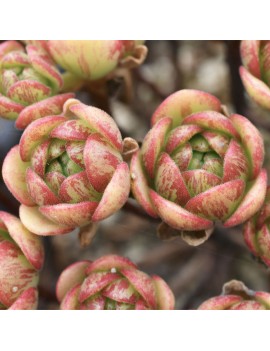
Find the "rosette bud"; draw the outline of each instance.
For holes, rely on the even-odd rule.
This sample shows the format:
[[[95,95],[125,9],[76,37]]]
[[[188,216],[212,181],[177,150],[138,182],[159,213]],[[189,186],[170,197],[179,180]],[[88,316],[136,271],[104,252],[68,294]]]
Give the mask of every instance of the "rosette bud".
[[[247,92],[252,99],[263,108],[270,109],[270,41],[249,40],[245,40],[241,42],[240,50],[242,61],[244,66],[240,67],[240,74],[244,85]]]
[[[260,291],[256,292],[247,288],[241,281],[233,280],[225,284],[224,283],[222,294],[219,296],[214,297],[202,303],[198,308],[200,310],[270,310],[270,294],[266,292]]]
[[[174,296],[171,290],[164,280],[158,276],[150,276],[139,270],[136,265],[126,258],[114,255],[108,255],[100,258],[95,261],[80,261],[73,264],[66,268],[60,276],[57,284],[56,293],[58,299],[61,304],[60,307],[63,310],[170,310],[174,309]]]
[[[147,52],[147,48],[143,45],[143,41],[130,40],[124,41],[126,40],[49,40],[47,44],[48,50],[54,60],[69,73],[80,79],[91,81],[103,78],[115,70],[119,66],[124,66],[130,68],[140,65],[145,59]]]
[[[25,310],[37,308],[38,296],[37,286],[38,280],[38,272],[42,267],[44,259],[44,250],[40,238],[32,233],[24,227],[20,220],[14,216],[0,210],[0,309],[20,309]]]
[[[20,140],[20,144],[12,149],[5,158],[3,165],[3,178],[7,186],[12,193],[22,204],[20,208],[20,217],[24,225],[35,234],[42,235],[50,235],[67,233],[79,226],[83,226],[92,222],[97,222],[109,216],[121,208],[127,200],[130,189],[130,177],[128,165],[123,160],[125,143],[115,122],[107,113],[95,107],[87,106],[75,99],[69,99],[64,106],[64,111],[62,115],[44,117],[33,122],[26,128]]]
[[[210,94],[201,91],[191,90],[182,90],[171,95],[158,107],[152,118],[152,128],[145,137],[141,149],[134,154],[131,161],[131,185],[134,196],[148,214],[154,217],[159,217],[168,225],[181,233],[182,237],[190,244],[197,245],[203,242],[212,233],[214,221],[221,221],[227,228],[244,222],[257,212],[263,203],[267,185],[267,177],[266,172],[262,167],[264,156],[264,149],[262,136],[252,123],[243,116],[236,114],[226,116],[219,100]]]
[[[57,95],[63,84],[62,76],[49,56],[41,46],[27,45],[26,48],[18,42],[14,41],[8,41],[0,44],[0,116],[9,119],[17,119],[16,126],[20,129],[24,129],[31,121],[49,114],[57,114],[61,112],[64,102],[69,98],[73,97],[73,94],[67,94]]]
[[[270,266],[270,186],[268,186],[264,203],[261,209],[249,220],[245,224],[243,230],[244,238],[247,245],[253,254],[264,262],[268,266]]]

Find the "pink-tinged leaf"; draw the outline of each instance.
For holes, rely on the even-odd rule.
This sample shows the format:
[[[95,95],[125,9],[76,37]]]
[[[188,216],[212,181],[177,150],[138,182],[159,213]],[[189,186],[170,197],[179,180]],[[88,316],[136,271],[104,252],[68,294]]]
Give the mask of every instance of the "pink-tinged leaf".
[[[84,168],[84,164],[83,153],[85,145],[85,142],[81,141],[71,141],[66,143],[66,150],[70,159],[74,162],[78,164],[81,168]]]
[[[223,173],[223,163],[221,159],[215,158],[209,158],[207,159],[205,155],[204,157],[204,162],[201,168],[202,169],[206,171],[214,174],[218,176],[218,177],[222,177]]]
[[[65,234],[70,232],[75,228],[70,226],[64,226],[59,224],[55,224],[55,223],[49,220],[40,213],[38,207],[28,207],[24,205],[20,205],[20,218],[24,226],[31,232],[37,235],[45,236],[58,235]]]
[[[66,179],[64,175],[59,172],[55,171],[54,171],[47,173],[45,177],[45,181],[49,188],[58,196],[60,187],[64,180]]]
[[[230,140],[227,136],[214,132],[210,131],[206,131],[202,133],[202,134],[206,140],[207,140],[211,147],[219,156],[223,158],[226,152],[229,145]]]
[[[233,124],[230,119],[226,117],[220,113],[213,111],[205,111],[207,112],[202,112],[196,113],[187,117],[183,120],[183,125],[195,124],[201,127],[206,129],[211,130],[222,132],[232,137],[239,138],[239,135]]]
[[[61,204],[49,206],[43,206],[39,209],[42,214],[50,220],[55,223],[71,227],[82,226],[86,224],[90,223],[93,214],[99,202],[82,202],[77,204]]]
[[[185,171],[187,170],[192,158],[193,154],[192,148],[190,144],[188,142],[187,144],[180,148],[177,152],[172,155],[171,154],[172,158],[177,165],[181,172]]]
[[[224,184],[218,185],[194,197],[186,204],[185,209],[200,216],[208,218],[212,220],[225,220],[231,215],[242,198],[244,194],[245,188],[245,182],[242,180],[234,180]]]
[[[49,146],[50,146],[50,140],[48,140],[43,143],[37,146],[37,148],[35,149],[31,158],[31,165],[33,169],[33,171],[41,177],[44,177],[47,163]]]
[[[19,42],[12,40],[8,40],[10,41],[5,41],[5,42],[0,44],[0,60],[8,53],[14,51],[19,51],[24,52],[24,48]]]
[[[59,204],[60,200],[52,191],[41,177],[39,176],[29,167],[26,172],[26,180],[29,193],[31,197],[37,205],[41,206],[46,205],[54,205]]]
[[[51,93],[51,89],[43,84],[37,81],[32,80],[21,80],[11,86],[7,93],[7,97],[8,97],[16,102],[26,106],[34,103],[49,97]]]
[[[79,309],[78,295],[79,295],[81,285],[79,284],[78,284],[68,291],[65,296],[64,296],[60,305],[60,310],[75,310]]]
[[[257,242],[257,244],[259,248],[258,252],[256,256],[259,256],[269,267],[270,265],[270,233],[267,225],[263,225],[261,229],[259,230],[258,231],[256,236]]]
[[[247,221],[244,226],[243,229],[243,234],[245,242],[250,250],[253,254],[253,255],[258,256],[259,254],[259,249],[257,241],[256,234],[257,231],[255,225],[254,220],[250,219],[252,220]]]
[[[85,300],[98,293],[108,285],[112,282],[120,278],[119,274],[108,272],[91,272],[83,282],[82,284],[80,293],[78,298],[80,303],[84,302]]]
[[[243,146],[246,150],[249,160],[251,168],[251,180],[254,180],[260,173],[264,158],[264,148],[263,139],[260,133],[254,125],[246,118],[242,116],[237,114],[233,114],[230,118],[241,137]]]
[[[190,195],[183,178],[177,166],[167,153],[162,153],[158,160],[156,168],[155,181],[155,186],[156,190],[160,195],[169,200],[178,204],[183,205],[190,199]]]
[[[135,289],[143,298],[151,309],[156,309],[157,307],[156,295],[155,290],[154,284],[151,278],[146,274],[145,273],[138,270],[124,269],[122,269],[121,272],[123,276],[127,278],[130,283],[132,284]]]
[[[198,133],[202,132],[203,130],[202,128],[196,125],[184,125],[176,128],[171,131],[168,137],[168,138],[166,146],[166,152],[171,153],[177,148],[183,145],[189,141],[192,137]]]
[[[11,86],[19,80],[15,72],[11,70],[8,70],[1,72],[1,89],[4,94],[6,94],[6,93]]]
[[[243,67],[240,67],[240,75],[245,88],[247,91],[249,95],[255,102],[261,106],[266,109],[270,109],[270,90],[268,86],[262,81],[251,74]]]
[[[85,171],[77,173],[65,179],[61,184],[59,191],[59,195],[64,202],[71,203],[77,203],[85,201],[97,201],[101,195],[96,192],[90,184]]]
[[[232,306],[237,303],[242,301],[243,298],[241,296],[231,295],[227,295],[225,296],[219,296],[211,298],[208,300],[202,303],[198,308],[198,310],[226,310],[231,309]]]
[[[10,69],[19,67],[21,68],[30,66],[30,62],[28,57],[27,54],[21,51],[12,51],[14,52],[9,52],[9,53],[5,55],[1,61],[1,68],[4,69]]]
[[[241,57],[243,64],[247,69],[250,73],[252,73],[255,77],[259,78],[261,77],[259,56],[260,54],[260,41],[258,40],[242,40],[240,45],[240,49]]]
[[[24,129],[32,122],[38,119],[46,116],[57,115],[61,114],[63,107],[64,103],[69,99],[74,97],[74,93],[65,93],[67,94],[62,94],[47,98],[32,105],[28,106],[23,109],[23,106],[19,105],[22,108],[18,111],[19,115],[16,121],[16,127],[19,129]],[[1,101],[1,96],[0,100]],[[1,102],[0,104],[1,107]]]
[[[52,130],[67,120],[64,116],[49,116],[42,118],[32,122],[24,132],[21,138],[20,143],[20,154],[23,161],[30,161],[32,154],[36,147],[48,139]]]
[[[91,262],[86,260],[84,261],[79,261],[69,266],[63,271],[62,272],[58,279],[56,287],[56,295],[59,302],[63,299],[67,292],[75,286],[83,283],[83,279],[84,280],[86,276],[85,271]]]
[[[57,158],[63,154],[66,150],[66,141],[57,139],[50,139],[50,145],[48,153],[48,161],[52,161],[52,160]]]
[[[36,270],[40,270],[42,268],[44,260],[44,251],[42,243],[39,237],[38,237],[25,228],[19,219],[14,216],[9,214],[5,212],[0,211],[0,218],[4,223],[8,230],[9,234],[19,247],[22,251],[28,260]]]
[[[65,140],[70,141],[81,141],[86,140],[93,131],[86,123],[86,122],[78,120],[69,120],[64,123],[61,124],[57,127],[51,132],[51,137]]]
[[[116,169],[122,160],[121,154],[116,150],[106,143],[105,141],[99,134],[95,133],[88,137],[85,145],[84,152],[84,162],[87,175],[90,182],[96,191],[103,192],[111,180]]]
[[[122,152],[123,145],[122,144],[122,139],[120,131],[112,117],[102,110],[94,107],[85,105],[77,101],[77,103],[71,104],[68,106],[70,111],[76,116],[84,121],[95,131],[100,134],[113,146],[119,151]]]
[[[105,310],[106,302],[106,298],[105,298],[102,296],[96,296],[92,298],[91,298],[80,305],[80,310]]]
[[[154,217],[158,216],[149,196],[149,189],[147,180],[143,170],[142,165],[140,158],[140,153],[138,150],[137,152],[133,154],[130,165],[131,181],[131,189],[133,194],[135,198],[138,202],[150,216]]]
[[[6,306],[9,306],[15,302],[17,298],[21,295],[23,291],[31,287],[35,287],[37,285],[38,277],[37,271],[33,267],[27,260],[21,251],[14,243],[8,241],[4,241],[0,243],[0,287],[1,285],[0,294],[0,302]]]
[[[37,309],[38,301],[38,292],[36,288],[30,288],[26,290],[25,290],[9,308],[9,310],[33,310]]]
[[[234,226],[240,224],[244,222],[250,218],[260,209],[263,204],[266,192],[267,182],[267,176],[266,171],[267,170],[263,169],[247,193],[236,210],[233,214],[224,224],[225,227],[229,227]]]
[[[170,95],[157,109],[154,113],[151,122],[153,126],[158,120],[164,117],[169,117],[173,119],[173,127],[178,126],[186,116],[198,112],[206,111],[210,110],[219,112],[221,109],[221,103],[217,98],[210,94],[198,90],[184,89]]]
[[[21,159],[19,149],[19,144],[10,150],[5,159],[3,163],[2,172],[3,178],[5,183],[9,190],[16,199],[21,203],[28,206],[34,206],[35,204],[31,198],[27,188],[26,181],[26,171],[30,164],[29,162],[23,162]]]
[[[163,220],[165,222],[174,229],[181,230],[193,231],[209,229],[213,227],[213,222],[207,219],[202,218],[186,210],[180,206],[159,196],[156,192],[150,190],[150,196],[160,216]]]
[[[114,255],[106,255],[96,260],[89,265],[86,270],[86,274],[88,275],[92,272],[101,271],[115,270],[121,273],[122,268],[123,269],[137,269],[137,266],[127,258],[125,257]]]
[[[129,282],[126,278],[120,278],[122,279],[115,280],[102,291],[102,295],[115,301],[122,303],[135,304],[138,298],[138,294],[134,288]]]
[[[259,303],[255,301],[244,301],[237,303],[230,308],[230,310],[265,310],[266,308]]]
[[[270,309],[270,294],[266,292],[258,291],[257,293],[256,291],[254,296],[256,301],[258,301],[258,302],[266,307],[266,309]]]
[[[183,172],[182,175],[183,178],[187,188],[189,191],[192,197],[197,195],[221,183],[221,178],[217,176],[216,175],[203,170],[197,169],[196,170],[192,170]]]
[[[63,85],[63,81],[60,73],[57,69],[57,68],[52,65],[44,60],[43,58],[37,55],[29,55],[30,57],[32,66],[35,70],[37,72],[43,77],[44,77],[48,80],[50,84],[54,89],[54,91],[58,91]],[[27,50],[29,47],[28,45]]]
[[[248,161],[244,152],[240,144],[234,140],[231,140],[230,144],[225,155],[223,163],[223,177],[221,181],[226,182],[237,179],[242,179],[244,180],[248,178],[249,174],[249,166]]]
[[[120,209],[126,202],[128,198],[130,191],[130,176],[129,169],[127,164],[123,162],[118,165],[112,178],[105,190],[101,199],[98,206],[93,214],[92,221],[95,222],[102,220],[108,217]]]
[[[172,120],[169,118],[163,118],[149,131],[144,139],[141,150],[141,156],[146,170],[148,175],[152,178],[154,178],[155,172],[155,165],[158,157],[165,141],[165,137],[169,130],[171,126]]]
[[[160,310],[173,310],[175,306],[175,299],[173,293],[170,288],[164,280],[158,276],[154,275],[152,278],[154,283],[156,293],[157,303],[157,308]]]
[[[19,114],[24,108],[25,107],[21,104],[17,103],[6,97],[0,94],[0,116],[7,119],[12,119],[10,120],[16,119]]]

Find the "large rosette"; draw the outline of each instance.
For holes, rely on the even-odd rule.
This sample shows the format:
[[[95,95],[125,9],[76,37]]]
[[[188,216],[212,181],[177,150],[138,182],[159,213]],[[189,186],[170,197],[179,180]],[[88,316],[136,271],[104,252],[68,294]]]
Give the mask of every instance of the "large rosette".
[[[263,140],[259,132],[251,122],[241,115],[235,114],[227,116],[223,113],[224,109],[218,99],[205,92],[193,90],[183,90],[173,94],[162,103],[155,112],[152,118],[152,128],[145,137],[141,149],[133,155],[131,166],[132,190],[135,197],[149,215],[160,218],[171,227],[181,232],[183,237],[191,244],[196,245],[203,242],[211,233],[215,221],[221,221],[227,228],[244,222],[257,212],[263,203],[266,191],[267,177],[266,172],[262,167],[264,156]]]
[[[20,210],[20,217],[25,226],[34,233],[41,235],[50,235],[66,233],[78,226],[83,226],[91,222],[96,222],[106,218],[121,208],[127,200],[130,189],[130,177],[128,165],[123,160],[123,141],[119,130],[113,119],[105,112],[94,107],[87,106],[75,99],[70,99],[65,103],[63,115],[48,116],[33,122],[27,127],[22,136],[19,145],[14,147],[7,155],[3,165],[3,177],[6,184],[15,197],[22,203]]]

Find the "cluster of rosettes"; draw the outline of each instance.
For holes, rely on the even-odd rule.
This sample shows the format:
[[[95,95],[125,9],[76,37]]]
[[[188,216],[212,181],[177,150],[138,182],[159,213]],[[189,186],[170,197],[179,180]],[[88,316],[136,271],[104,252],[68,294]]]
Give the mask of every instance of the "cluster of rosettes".
[[[35,234],[44,235],[52,235],[70,232],[76,227],[99,221],[113,214],[123,206],[129,196],[130,188],[130,176],[128,164],[123,161],[123,141],[119,130],[113,119],[105,112],[94,107],[87,106],[74,99],[70,99],[65,104],[63,114],[55,116],[48,116],[33,122],[25,129],[18,146],[14,147],[8,154],[3,165],[3,177],[6,184],[12,193],[22,204],[20,211],[20,217],[24,225]]]
[[[152,118],[152,128],[145,137],[140,151],[134,154],[131,163],[132,190],[135,197],[149,215],[160,218],[171,227],[182,232],[183,237],[191,244],[198,244],[205,240],[209,235],[215,221],[222,221],[227,228],[244,222],[256,213],[263,203],[265,197],[267,182],[266,172],[262,167],[264,156],[263,140],[259,132],[250,121],[241,115],[235,114],[228,116],[224,114],[220,101],[212,95],[200,91],[190,90],[183,90],[173,94],[164,101],[155,112]],[[199,241],[192,241],[192,234],[201,230],[201,237]]]
[[[19,219],[5,212],[0,211],[0,310],[7,309],[21,309],[19,310],[34,309],[37,307],[38,299],[37,282],[38,284],[38,272],[42,267],[44,259],[44,252],[42,244],[39,237],[30,232],[24,227]]]
[[[245,40],[241,42],[241,56],[244,67],[240,67],[240,74],[244,85],[250,97],[257,103],[264,108],[270,109],[270,41],[250,40]]]
[[[3,164],[3,178],[8,188],[20,203],[20,219],[0,211],[0,309],[34,309],[37,305],[38,270],[42,267],[44,256],[43,248],[38,235],[56,235],[71,232],[74,228],[101,221],[118,211],[127,201],[131,189],[135,198],[150,216],[161,218],[164,224],[175,229],[190,245],[198,245],[205,241],[212,232],[216,221],[221,221],[226,228],[244,223],[244,238],[253,254],[270,266],[270,188],[267,189],[267,175],[263,168],[264,152],[263,140],[259,132],[251,122],[239,114],[229,115],[218,99],[204,91],[182,90],[171,95],[157,108],[152,117],[152,128],[147,134],[140,149],[132,138],[123,139],[115,122],[106,112],[76,100],[73,93],[59,94],[64,91],[75,90],[94,81],[104,82],[113,77],[118,67],[131,68],[143,63],[147,50],[142,41],[113,40],[109,41],[27,41],[25,46],[12,40],[0,45],[0,116],[9,119],[16,119],[16,126],[24,131],[19,144],[8,153]],[[174,297],[168,285],[158,276],[149,277],[128,259],[110,254],[95,261],[80,261],[70,266],[61,274],[57,286],[57,297],[63,309],[174,309]],[[244,66],[239,71],[249,95],[263,107],[270,109],[270,41],[242,41],[241,52]],[[198,309],[270,309],[270,293],[250,291],[241,282],[233,281],[224,285],[223,295],[204,302]],[[127,154],[133,154],[129,170]]]
[[[64,310],[164,310],[170,310],[174,309],[174,297],[172,292],[164,280],[157,276],[151,277],[139,270],[136,265],[126,258],[114,255],[108,255],[94,261],[80,261],[67,267],[60,276],[57,285],[56,293],[59,301],[61,303],[60,308]]]
[[[201,304],[198,308],[200,310],[270,310],[270,294],[266,292],[260,291],[256,292],[247,288],[241,281],[233,280],[223,285],[222,295],[211,298]]]

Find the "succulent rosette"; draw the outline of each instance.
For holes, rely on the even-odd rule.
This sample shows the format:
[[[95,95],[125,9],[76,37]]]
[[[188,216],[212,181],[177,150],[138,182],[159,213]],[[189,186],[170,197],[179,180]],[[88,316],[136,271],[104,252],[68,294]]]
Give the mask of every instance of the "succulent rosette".
[[[221,221],[227,228],[244,222],[257,212],[263,203],[267,185],[267,177],[266,172],[262,167],[264,156],[263,140],[259,132],[251,122],[243,116],[236,114],[228,116],[223,113],[224,109],[217,98],[205,92],[193,90],[181,90],[168,97],[158,108],[154,113],[152,119],[152,128],[145,137],[140,150],[133,155],[131,163],[131,185],[134,196],[148,214],[154,217],[160,217],[166,224],[180,232],[185,240],[194,245],[200,244],[210,235],[215,221]],[[194,240],[197,235],[200,240]]]
[[[174,295],[169,287],[163,279],[155,275],[151,277],[145,273],[139,270],[137,266],[128,259],[120,256],[112,255],[108,255],[100,258],[94,261],[80,261],[73,264],[66,268],[60,276],[57,284],[56,293],[58,299],[61,304],[60,307],[63,310],[170,310],[174,309]]]
[[[147,54],[147,48],[143,45],[143,41],[129,40],[49,40],[47,43],[47,48],[54,61],[58,63],[62,68],[66,70],[66,74],[63,75],[67,85],[71,85],[70,80],[74,86],[78,87],[78,80],[85,81],[93,81],[101,79],[107,76],[120,66],[131,68],[138,66],[144,61]]]
[[[20,144],[12,149],[5,158],[3,165],[3,178],[8,188],[21,204],[20,211],[20,217],[24,225],[35,234],[42,235],[50,235],[67,233],[79,226],[83,226],[92,222],[97,222],[111,215],[123,206],[128,197],[130,189],[130,175],[127,163],[123,161],[123,141],[119,130],[112,117],[100,109],[86,105],[75,99],[70,99],[65,103],[63,114],[44,117],[33,122],[26,128],[20,140]]]
[[[200,310],[270,310],[270,294],[266,292],[260,291],[256,292],[247,288],[241,281],[233,280],[223,285],[222,295],[213,297],[206,301],[201,304],[198,308]]]
[[[250,40],[245,40],[241,42],[240,51],[243,65],[240,69],[240,73],[242,80],[247,92],[252,99],[263,108],[270,109],[270,41]]]
[[[37,308],[38,296],[37,286],[38,280],[38,272],[42,267],[44,259],[44,250],[40,238],[32,233],[24,227],[20,220],[14,216],[0,210],[0,310],[7,309],[22,309],[24,310]]]
[[[29,45],[25,47],[17,41],[6,41],[0,45],[0,116],[9,119],[16,119],[16,125],[19,129],[23,129],[34,120],[49,114],[57,114],[61,112],[64,102],[69,98],[73,97],[73,94],[63,94],[57,95],[62,87],[63,83],[62,77],[55,64],[46,52],[41,46]]]
[[[253,254],[264,262],[268,266],[270,266],[270,186],[268,186],[264,203],[261,209],[250,219],[245,223],[243,230],[244,238],[247,245]]]

